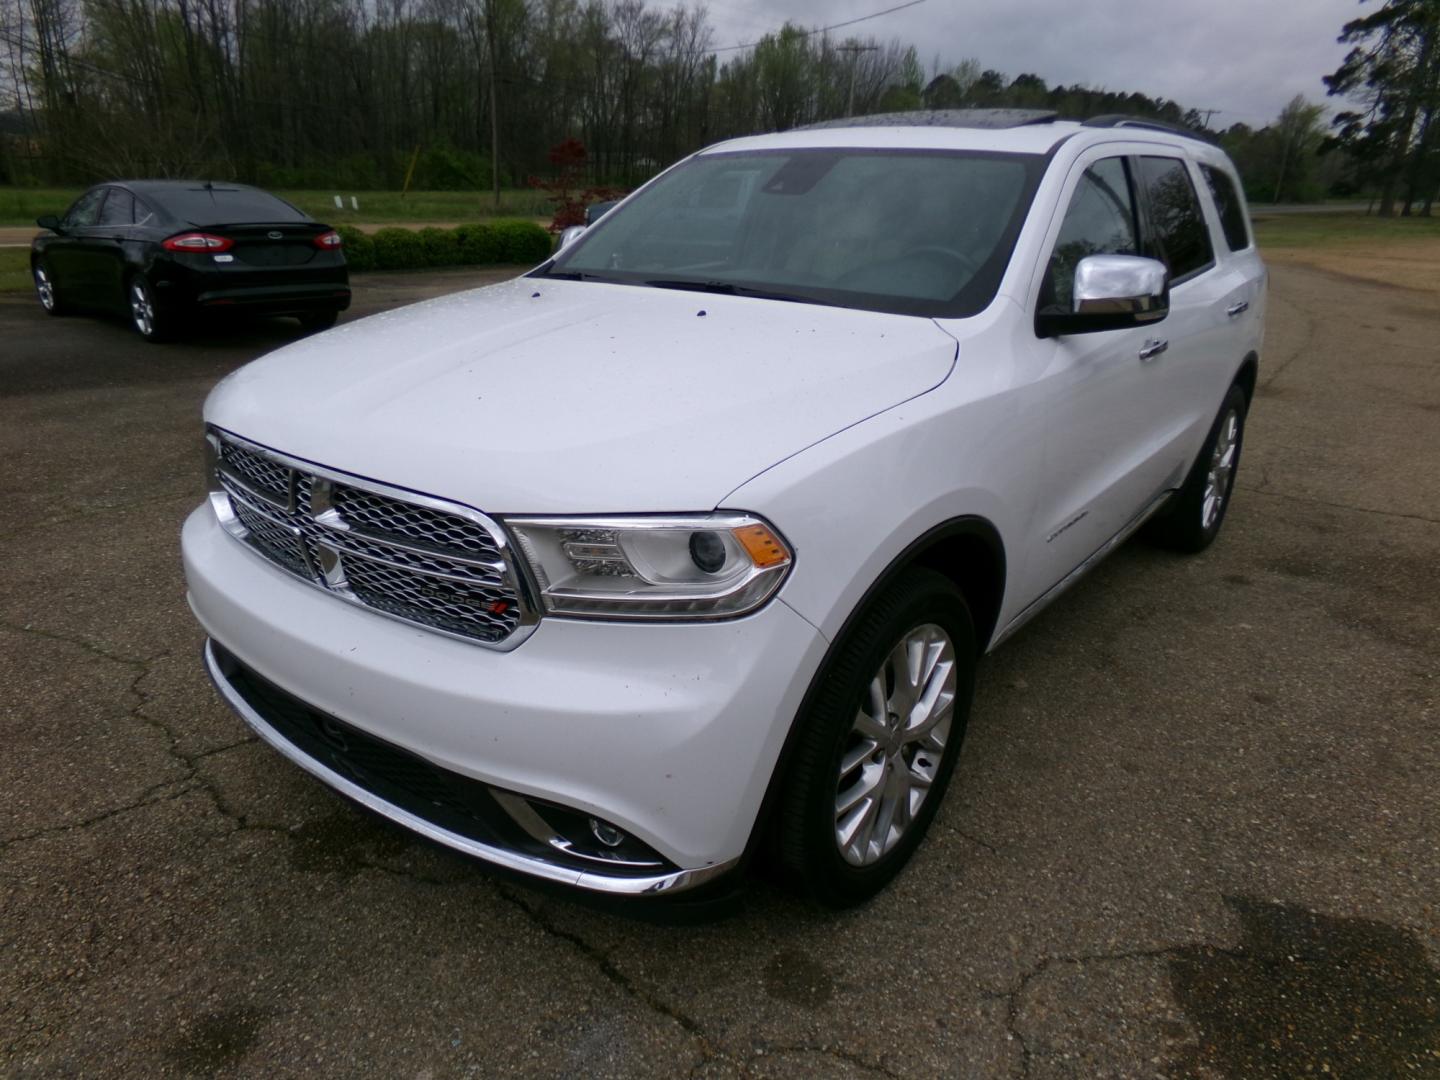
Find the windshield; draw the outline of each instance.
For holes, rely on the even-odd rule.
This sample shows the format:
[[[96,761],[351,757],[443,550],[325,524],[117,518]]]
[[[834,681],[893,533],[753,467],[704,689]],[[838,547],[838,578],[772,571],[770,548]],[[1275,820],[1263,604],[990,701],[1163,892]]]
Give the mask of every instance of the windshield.
[[[736,293],[905,314],[956,317],[979,313],[993,298],[1045,162],[1039,156],[982,152],[803,149],[798,150],[704,154],[677,166],[600,221],[537,275]]]

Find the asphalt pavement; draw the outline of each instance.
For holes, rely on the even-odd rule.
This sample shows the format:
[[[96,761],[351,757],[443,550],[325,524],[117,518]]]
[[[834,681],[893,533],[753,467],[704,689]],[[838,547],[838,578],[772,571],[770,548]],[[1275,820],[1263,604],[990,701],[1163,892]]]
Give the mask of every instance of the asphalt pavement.
[[[0,1033],[0,1076],[530,1076],[1391,1077],[1440,1077],[1440,307],[1433,297],[1285,265],[1274,270],[1269,335],[1234,502],[1221,540],[1203,556],[1184,559],[1131,542],[982,665],[979,696],[955,784],[912,868],[869,906],[844,914],[820,912],[758,881],[727,919],[670,926],[592,909],[503,879],[350,807],[256,741],[216,699],[199,666],[201,635],[186,606],[176,541],[183,516],[202,498],[199,405],[217,378],[299,332],[280,319],[161,348],[142,343],[118,321],[46,318],[28,298],[0,301]],[[366,278],[353,316],[494,278],[460,273]]]

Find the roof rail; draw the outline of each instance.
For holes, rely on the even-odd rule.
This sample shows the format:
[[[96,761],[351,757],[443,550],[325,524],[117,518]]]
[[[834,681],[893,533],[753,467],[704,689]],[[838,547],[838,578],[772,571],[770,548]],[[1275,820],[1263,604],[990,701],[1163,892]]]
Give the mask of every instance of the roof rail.
[[[979,108],[969,109],[919,110],[867,115],[823,121],[801,126],[793,130],[813,130],[849,127],[893,126],[927,126],[996,129],[1009,128],[1055,122],[1059,117],[1058,111],[1042,109]]]
[[[1184,126],[1146,117],[1123,114],[1105,114],[1088,118],[1082,121],[1082,126],[1101,128],[1134,127],[1162,131],[1210,143],[1214,142],[1213,136]]]

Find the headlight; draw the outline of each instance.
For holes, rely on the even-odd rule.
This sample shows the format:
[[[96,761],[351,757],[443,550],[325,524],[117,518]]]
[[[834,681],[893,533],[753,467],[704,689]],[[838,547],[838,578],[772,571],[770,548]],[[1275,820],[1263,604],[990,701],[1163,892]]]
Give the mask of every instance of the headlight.
[[[757,609],[774,594],[791,568],[792,552],[776,531],[759,519],[742,513],[661,517],[642,517],[509,519],[505,520],[532,571],[547,613],[610,618],[668,619],[730,618]]]

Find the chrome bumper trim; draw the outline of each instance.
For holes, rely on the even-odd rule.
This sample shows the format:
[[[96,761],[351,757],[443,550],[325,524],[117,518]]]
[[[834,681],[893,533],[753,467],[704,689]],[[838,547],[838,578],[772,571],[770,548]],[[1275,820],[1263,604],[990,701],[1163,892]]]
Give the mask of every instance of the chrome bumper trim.
[[[737,867],[739,858],[711,866],[648,877],[622,877],[579,871],[485,844],[449,831],[388,802],[321,764],[280,735],[231,685],[218,664],[211,642],[207,637],[203,652],[206,670],[222,698],[260,738],[297,765],[331,787],[369,809],[425,837],[463,853],[504,868],[551,882],[597,893],[618,896],[655,896],[683,891],[715,879]]]

